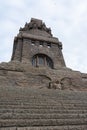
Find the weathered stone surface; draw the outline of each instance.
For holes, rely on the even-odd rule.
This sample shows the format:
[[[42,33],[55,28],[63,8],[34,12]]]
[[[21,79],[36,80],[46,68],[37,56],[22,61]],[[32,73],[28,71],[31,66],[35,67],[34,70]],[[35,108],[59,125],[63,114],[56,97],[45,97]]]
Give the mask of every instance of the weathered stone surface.
[[[37,86],[39,88],[50,88],[62,90],[68,89],[69,90],[87,90],[87,75],[85,74],[81,74],[80,72],[74,71],[70,69],[66,68],[59,68],[59,70],[56,70],[48,68],[48,69],[44,67],[39,68],[31,67],[27,64],[22,63],[18,62],[10,62],[8,63],[4,63],[0,64],[0,80],[3,85],[11,85],[16,86],[14,85],[22,86],[26,86],[30,87],[33,86]]]
[[[70,69],[65,66],[65,62],[63,57],[61,49],[62,49],[62,44],[58,39],[58,38],[53,37],[49,28],[47,28],[45,24],[40,20],[32,18],[30,22],[31,23],[26,23],[24,28],[21,28],[16,38],[15,36],[14,42],[12,58],[11,62],[7,63],[1,63],[0,66],[0,78],[1,84],[6,85],[30,86],[41,86],[43,89],[43,87],[56,89],[63,90],[67,89],[70,90],[87,90],[87,74],[84,74],[77,71],[74,71]]]
[[[45,23],[42,22],[42,20],[37,19],[33,18],[32,18],[30,23],[26,23],[24,28],[20,28],[20,31],[29,31],[30,33],[34,33],[34,32],[36,30],[37,32],[39,30],[43,31],[43,33],[42,32],[39,33],[40,36],[42,34],[43,35],[44,32],[48,32],[45,35],[46,38],[47,36],[52,36],[52,34],[51,34],[51,29],[46,27]],[[33,32],[31,31],[32,29],[34,30]],[[34,30],[34,29],[36,29]],[[49,34],[49,35],[48,35]]]
[[[8,87],[2,86],[0,84],[0,130],[27,130],[25,129],[32,130],[63,130],[68,129],[72,130],[77,129],[79,130],[82,129],[86,130],[87,128],[87,92],[83,92],[79,91],[78,92],[68,91],[64,91],[48,89],[42,89],[32,88],[26,87],[26,90],[24,87],[14,86],[6,86]]]
[[[31,67],[34,64],[35,66],[39,66],[40,68],[40,65],[45,66],[45,67],[48,66],[52,68],[64,67],[65,66],[65,62],[62,53],[62,44],[58,39],[58,38],[53,37],[51,33],[49,28],[47,28],[45,24],[41,21],[43,20],[33,19],[31,19],[30,23],[26,23],[24,28],[21,28],[16,38],[15,36],[14,42],[12,58],[12,61],[20,61],[18,62],[28,63]],[[33,57],[35,57],[36,55],[36,62],[34,63],[33,61]],[[39,61],[42,57],[43,61],[44,59],[43,64]],[[54,65],[51,65],[52,64]]]
[[[6,62],[0,64],[0,130],[87,130],[87,74],[76,71],[66,67],[64,59],[61,51],[62,47],[62,43],[56,38],[52,36],[50,28],[47,28],[45,24],[41,20],[35,19],[31,19],[30,24],[26,23],[24,28],[20,28],[20,32],[14,40],[13,52],[11,61],[8,63],[4,63]]]

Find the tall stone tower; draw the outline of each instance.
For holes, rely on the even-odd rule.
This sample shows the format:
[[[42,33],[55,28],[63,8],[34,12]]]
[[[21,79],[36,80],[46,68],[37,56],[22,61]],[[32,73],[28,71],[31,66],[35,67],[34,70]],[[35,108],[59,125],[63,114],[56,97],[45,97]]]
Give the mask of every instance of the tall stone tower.
[[[62,44],[58,39],[58,38],[53,37],[51,33],[51,29],[46,27],[45,23],[42,22],[42,20],[32,18],[30,22],[25,24],[24,28],[20,28],[19,33],[15,38],[14,41],[13,52],[11,61],[17,61],[25,63],[27,63],[31,66],[38,67],[49,67],[53,69],[56,69],[60,67],[65,67],[65,64],[64,59],[62,53]]]

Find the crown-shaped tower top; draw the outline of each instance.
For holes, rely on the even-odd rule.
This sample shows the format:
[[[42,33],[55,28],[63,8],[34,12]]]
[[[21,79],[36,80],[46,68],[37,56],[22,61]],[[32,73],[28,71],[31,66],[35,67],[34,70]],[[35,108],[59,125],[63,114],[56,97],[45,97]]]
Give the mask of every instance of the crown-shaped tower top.
[[[25,28],[20,28],[20,31],[25,31],[32,34],[36,34],[36,36],[39,32],[39,35],[46,36],[44,37],[48,37],[52,36],[51,31],[51,29],[46,27],[45,23],[43,22],[41,22],[43,21],[38,19],[32,18],[31,19],[30,23],[26,23],[24,27]],[[37,31],[38,31],[38,32],[37,33]]]

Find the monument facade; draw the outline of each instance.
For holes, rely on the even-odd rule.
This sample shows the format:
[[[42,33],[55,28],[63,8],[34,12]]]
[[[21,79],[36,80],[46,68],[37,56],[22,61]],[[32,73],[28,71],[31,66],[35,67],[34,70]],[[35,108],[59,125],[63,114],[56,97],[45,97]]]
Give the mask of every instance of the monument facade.
[[[65,63],[62,52],[62,43],[56,38],[52,36],[51,29],[46,27],[45,23],[40,20],[32,18],[30,22],[25,24],[24,28],[20,28],[18,35],[15,37],[14,41],[12,57],[10,62],[6,63],[5,62],[0,64],[0,130],[87,130],[87,74],[72,70],[65,65]]]
[[[45,23],[41,20],[33,18],[32,18],[30,22],[25,24],[26,25],[22,28],[20,28],[18,35],[14,38],[13,51],[11,61],[8,63],[1,63],[0,66],[0,78],[1,82],[3,85],[22,86],[32,87],[45,88],[64,90],[66,89],[71,90],[87,90],[87,74],[84,73],[84,74],[78,71],[75,71],[71,69],[66,66],[62,52],[62,44],[59,40],[59,39],[53,36],[50,28],[46,27]]]
[[[58,39],[58,38],[53,37],[51,33],[51,29],[46,27],[45,23],[42,22],[42,20],[40,20],[32,18],[30,22],[25,24],[24,28],[20,28],[19,34],[18,34],[16,38],[15,36],[14,43],[12,59],[13,60],[25,63],[27,63],[31,66],[39,67],[43,66],[52,68],[53,70],[54,68],[56,69],[60,67],[64,67],[65,65],[64,59],[62,53],[62,44]]]

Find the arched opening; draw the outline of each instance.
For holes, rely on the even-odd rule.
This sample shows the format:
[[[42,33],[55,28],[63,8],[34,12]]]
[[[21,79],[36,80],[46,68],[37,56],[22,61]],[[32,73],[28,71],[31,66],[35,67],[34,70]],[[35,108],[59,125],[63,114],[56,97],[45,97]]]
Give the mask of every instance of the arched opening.
[[[51,68],[53,68],[53,63],[52,59],[47,56],[48,55],[42,54],[37,54],[33,56],[32,61],[32,65],[36,67],[39,66],[47,66]]]

